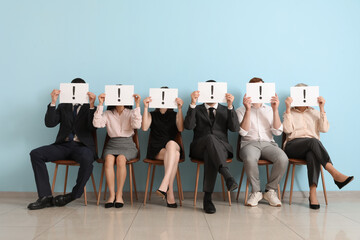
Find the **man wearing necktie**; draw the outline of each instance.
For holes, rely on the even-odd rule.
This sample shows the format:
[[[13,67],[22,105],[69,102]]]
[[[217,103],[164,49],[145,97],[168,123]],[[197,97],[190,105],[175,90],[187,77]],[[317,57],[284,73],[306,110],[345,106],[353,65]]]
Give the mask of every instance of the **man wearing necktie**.
[[[200,159],[204,161],[204,181],[203,190],[205,193],[203,203],[203,208],[206,213],[215,213],[216,209],[211,198],[215,184],[217,173],[219,173],[224,177],[228,190],[232,191],[237,188],[237,184],[231,175],[227,166],[226,160],[233,157],[233,152],[232,147],[229,143],[227,134],[228,130],[235,132],[239,131],[239,124],[237,116],[233,106],[234,96],[228,93],[226,95],[227,107],[217,103],[206,103],[199,105],[195,105],[200,94],[199,91],[194,91],[191,95],[191,103],[184,121],[184,126],[186,129],[195,131],[193,141],[190,146],[190,158]],[[209,80],[206,82],[216,82],[213,80]]]
[[[28,205],[29,210],[34,210],[54,206],[63,206],[81,196],[85,185],[91,175],[93,167],[93,162],[97,156],[96,155],[95,145],[92,134],[96,129],[92,123],[95,110],[94,103],[96,97],[94,93],[88,92],[89,100],[89,104],[81,104],[61,103],[56,109],[56,102],[61,90],[53,90],[51,94],[52,100],[48,107],[45,117],[45,125],[48,127],[55,127],[60,123],[59,131],[55,143],[32,150],[30,154],[33,169],[38,193],[38,200]],[[70,193],[53,198],[50,185],[48,172],[46,166],[46,162],[50,162],[58,160],[67,160],[65,159],[74,160],[80,164],[76,184]],[[76,78],[70,83],[86,83],[82,78]]]

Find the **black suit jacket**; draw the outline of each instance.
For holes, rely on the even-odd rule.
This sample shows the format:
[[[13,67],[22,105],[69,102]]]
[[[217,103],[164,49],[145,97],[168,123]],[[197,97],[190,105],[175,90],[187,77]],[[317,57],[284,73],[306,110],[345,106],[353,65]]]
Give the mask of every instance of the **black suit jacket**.
[[[190,146],[190,157],[191,155],[191,149],[196,147],[197,141],[209,134],[213,134],[219,138],[222,142],[225,147],[232,156],[233,151],[231,146],[228,141],[228,130],[234,132],[238,132],[240,128],[238,118],[236,113],[234,109],[230,110],[226,107],[218,103],[218,107],[216,110],[215,121],[212,127],[207,109],[203,103],[202,105],[198,105],[194,108],[189,107],[185,118],[184,125],[186,129],[194,131],[194,136],[193,141]]]
[[[70,103],[63,103],[58,105],[58,107],[48,105],[48,108],[45,117],[45,125],[48,127],[56,127],[60,122],[60,126],[58,134],[56,138],[55,144],[65,142],[65,140],[73,130],[81,142],[86,146],[93,150],[94,154],[94,157],[96,157],[96,153],[94,140],[92,134],[96,129],[92,124],[94,116],[94,112],[96,111],[96,106],[94,109],[90,109],[90,104],[83,104],[74,120],[73,115],[73,105]]]

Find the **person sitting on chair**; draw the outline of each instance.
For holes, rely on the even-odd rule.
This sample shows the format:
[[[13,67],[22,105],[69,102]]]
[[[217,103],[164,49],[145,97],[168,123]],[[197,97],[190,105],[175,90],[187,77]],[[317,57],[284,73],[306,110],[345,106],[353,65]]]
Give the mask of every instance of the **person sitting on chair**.
[[[137,157],[138,151],[132,137],[134,134],[134,129],[139,129],[141,126],[142,117],[141,119],[140,103],[141,97],[137,94],[133,95],[136,104],[136,108],[132,110],[132,106],[112,106],[108,107],[107,111],[103,112],[103,104],[105,100],[105,93],[99,95],[99,104],[94,116],[93,125],[98,128],[102,128],[106,127],[110,139],[107,143],[102,156],[105,158],[105,170],[106,182],[109,188],[110,195],[105,204],[105,208],[112,208],[110,207],[120,208],[124,206],[123,193],[123,189],[126,178],[127,171],[126,168],[126,161],[133,159]],[[117,191],[115,196],[115,187],[114,166],[115,162],[117,167],[116,173],[117,185]]]
[[[278,136],[282,134],[283,126],[282,126],[278,110],[279,104],[279,100],[277,95],[273,96],[271,100],[271,107],[261,103],[252,103],[251,98],[246,96],[246,93],[243,99],[243,106],[237,109],[236,111],[240,124],[240,129],[239,133],[242,137],[241,145],[240,158],[244,163],[244,167],[248,178],[252,187],[252,191],[247,202],[247,206],[257,206],[259,201],[263,198],[268,201],[271,206],[280,207],[281,203],[276,193],[280,181],[286,170],[288,164],[288,160],[287,156],[282,149],[278,147],[274,140],[273,135]],[[260,158],[267,160],[273,163],[270,177],[265,189],[264,196],[261,191],[259,175],[258,162]],[[260,78],[254,78],[249,81],[251,83],[265,82]]]
[[[226,160],[233,157],[233,150],[228,141],[228,130],[235,132],[239,132],[239,124],[237,116],[233,106],[234,96],[226,92],[227,107],[217,103],[206,103],[199,105],[195,105],[200,94],[200,91],[194,91],[191,95],[191,103],[187,112],[184,123],[185,128],[194,131],[194,136],[193,141],[190,146],[190,157],[204,161],[204,179],[203,190],[205,193],[203,201],[203,207],[205,212],[211,214],[216,212],[216,209],[212,201],[212,195],[218,171],[223,176],[226,182],[227,190],[232,191],[237,188],[237,184],[231,174],[227,166]],[[216,82],[213,80],[209,80],[206,82]]]
[[[84,187],[92,173],[93,167],[93,161],[97,158],[94,141],[92,133],[96,130],[92,123],[95,110],[94,103],[96,97],[94,93],[88,92],[89,100],[89,104],[82,104],[60,103],[56,109],[56,102],[61,90],[53,90],[51,94],[52,101],[48,106],[45,118],[45,125],[48,127],[54,127],[60,124],[59,131],[55,143],[32,150],[30,154],[32,166],[34,172],[38,196],[38,201],[28,204],[28,209],[32,210],[55,206],[63,206],[76,199],[81,197],[84,191]],[[52,162],[58,160],[67,160],[65,159],[74,160],[80,164],[76,184],[73,188],[71,193],[57,196],[53,198],[49,180],[48,172],[46,166],[46,162]],[[76,78],[70,82],[80,84],[86,82],[80,78]]]
[[[320,112],[311,107],[290,107],[293,100],[290,96],[285,100],[286,106],[286,110],[284,114],[284,131],[286,134],[286,140],[283,147],[286,153],[290,158],[305,159],[307,163],[308,175],[308,181],[310,189],[309,206],[312,209],[319,209],[320,205],[317,199],[316,192],[321,165],[330,173],[339,189],[342,188],[354,179],[353,175],[349,177],[335,169],[329,156],[326,150],[320,141],[320,132],[326,133],[329,129],[329,123],[324,109],[325,101],[324,97],[319,97],[318,101]],[[305,84],[297,84],[296,87],[308,86]]]
[[[142,127],[143,131],[147,131],[149,128],[151,129],[149,138],[149,142],[147,152],[147,159],[162,160],[164,161],[164,168],[165,174],[160,186],[156,192],[159,196],[166,200],[167,207],[172,208],[177,208],[174,195],[173,186],[174,181],[177,171],[180,158],[181,148],[175,141],[176,136],[178,132],[182,132],[184,128],[183,125],[183,117],[182,110],[183,100],[179,98],[176,98],[177,108],[178,106],[178,112],[173,111],[173,109],[161,108],[151,112],[148,112],[149,104],[152,101],[150,96],[143,100],[144,108]],[[161,87],[166,89],[169,87]]]

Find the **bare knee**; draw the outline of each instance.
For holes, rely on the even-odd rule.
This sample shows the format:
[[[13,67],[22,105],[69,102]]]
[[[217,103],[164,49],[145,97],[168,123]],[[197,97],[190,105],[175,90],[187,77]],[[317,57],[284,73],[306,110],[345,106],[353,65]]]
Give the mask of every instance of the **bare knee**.
[[[116,158],[116,162],[117,166],[118,166],[122,167],[126,165],[126,157],[124,155],[120,155]]]
[[[109,154],[109,156],[108,154],[105,158],[105,167],[108,168],[113,168],[114,164],[115,157],[114,156]]]
[[[171,140],[166,144],[166,147],[165,147],[167,151],[177,151],[177,150],[179,147],[177,143],[175,141]]]

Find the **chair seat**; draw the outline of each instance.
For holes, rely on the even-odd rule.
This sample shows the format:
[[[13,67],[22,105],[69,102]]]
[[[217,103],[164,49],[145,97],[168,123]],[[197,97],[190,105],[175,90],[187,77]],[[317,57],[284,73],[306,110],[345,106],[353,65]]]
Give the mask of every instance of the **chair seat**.
[[[148,163],[155,165],[164,165],[164,161],[162,160],[145,159],[144,159],[143,162]],[[186,160],[184,159],[180,159],[179,162],[180,163],[184,162]]]
[[[272,162],[267,160],[261,159],[258,161],[258,165],[267,165],[274,164]]]
[[[128,161],[126,161],[126,164],[130,164],[135,163],[139,161],[139,158],[134,158],[136,159],[132,159]],[[101,164],[105,163],[105,160],[100,158],[96,160],[96,162]]]
[[[301,165],[307,165],[307,164],[306,160],[302,159],[293,159],[289,158],[289,162],[292,164]]]
[[[200,164],[204,164],[204,161],[202,160],[190,158],[192,159],[190,159],[191,161],[192,162]],[[231,163],[232,161],[232,159],[227,159],[226,161],[227,163]]]
[[[59,165],[68,165],[75,166],[79,166],[79,163],[73,160],[57,160],[52,162]]]

